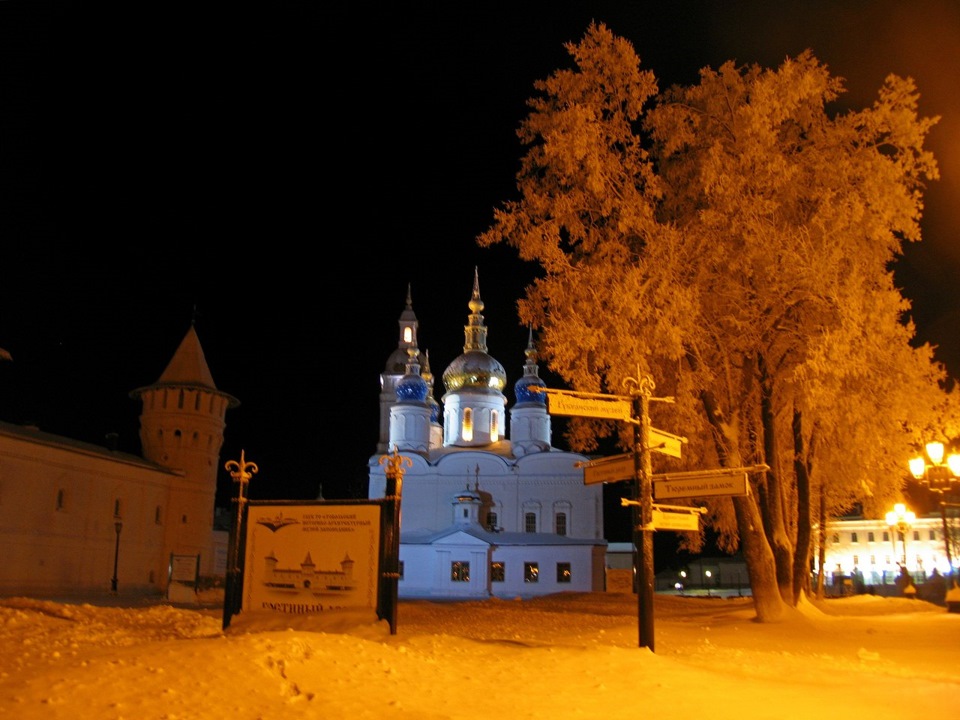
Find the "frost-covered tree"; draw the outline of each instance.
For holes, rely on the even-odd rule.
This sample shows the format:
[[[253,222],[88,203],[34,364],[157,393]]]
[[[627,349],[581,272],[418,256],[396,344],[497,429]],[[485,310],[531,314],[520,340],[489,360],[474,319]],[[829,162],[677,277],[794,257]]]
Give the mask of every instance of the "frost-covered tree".
[[[631,44],[595,22],[580,42],[566,45],[574,64],[539,82],[518,135],[527,150],[517,177],[519,197],[495,209],[492,226],[477,239],[483,247],[504,241],[543,270],[519,304],[521,322],[539,327],[544,360],[575,390],[622,393],[625,379],[642,372],[655,378],[658,394],[674,396],[675,404],[652,404],[657,427],[688,436],[685,463],[696,468],[769,464],[770,471],[752,477],[748,496],[707,500],[710,520],[727,549],[742,548],[759,620],[776,620],[808,581],[812,523],[826,520],[814,512],[814,487],[830,512],[876,497],[889,497],[902,481],[912,433],[942,399],[943,368],[933,362],[930,348],[912,348],[913,327],[901,321],[908,305],[894,285],[890,267],[905,241],[918,241],[924,182],[937,178],[936,162],[922,144],[934,120],[917,117],[917,91],[911,80],[889,76],[871,108],[844,114],[827,112],[844,88],[809,51],[773,70],[729,64],[701,71],[699,84],[659,91],[654,75],[643,69]],[[585,452],[597,447],[597,437],[619,432],[628,447],[630,430],[595,421],[573,422],[569,442]]]

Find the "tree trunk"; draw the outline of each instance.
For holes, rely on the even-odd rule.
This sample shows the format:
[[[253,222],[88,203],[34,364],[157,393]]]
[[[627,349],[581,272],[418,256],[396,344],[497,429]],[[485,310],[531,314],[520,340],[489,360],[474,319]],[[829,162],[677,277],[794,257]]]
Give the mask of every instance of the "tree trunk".
[[[733,497],[733,503],[737,520],[741,548],[747,568],[757,619],[761,622],[776,622],[783,618],[784,604],[777,583],[775,559],[764,532],[761,515],[753,493],[743,497]],[[708,420],[715,433],[718,455],[722,466],[730,467],[742,466],[737,429],[727,422],[713,394],[704,390],[700,396]]]
[[[794,468],[797,484],[797,533],[793,572],[794,604],[799,600],[800,594],[810,590],[810,569],[809,564],[811,549],[811,506],[810,483],[808,468],[809,459],[805,456],[802,432],[802,413],[795,407],[793,415],[792,428],[794,451]]]
[[[791,606],[795,605],[793,580],[794,574],[794,551],[785,524],[783,507],[785,492],[779,473],[779,457],[775,425],[775,415],[773,407],[773,379],[769,372],[762,353],[758,358],[758,368],[760,379],[761,417],[765,462],[770,468],[766,473],[766,493],[760,497],[763,505],[764,516],[767,520],[765,527],[770,545],[775,559],[777,583],[783,600]]]

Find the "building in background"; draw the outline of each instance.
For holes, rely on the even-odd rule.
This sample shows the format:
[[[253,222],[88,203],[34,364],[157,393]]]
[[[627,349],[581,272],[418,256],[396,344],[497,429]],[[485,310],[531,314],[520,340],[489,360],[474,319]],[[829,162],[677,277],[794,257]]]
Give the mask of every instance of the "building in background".
[[[489,354],[478,277],[475,273],[462,354],[452,360],[441,375],[445,391],[440,401],[436,400],[428,352],[422,352],[417,343],[418,324],[409,293],[399,320],[399,344],[389,357],[381,377],[379,443],[369,462],[369,498],[382,498],[386,490],[384,455],[395,451],[409,459],[402,482],[399,597],[477,598],[534,596],[564,591],[604,590],[606,543],[604,538],[602,484],[585,485],[581,466],[589,458],[553,447],[546,393],[536,391],[546,386],[538,374],[537,355],[531,332],[521,377],[512,385],[516,401],[509,413],[509,439],[506,389],[508,377],[502,365]]]
[[[196,557],[199,576],[224,576],[228,533],[214,530],[214,506],[226,411],[240,403],[216,388],[195,329],[191,326],[158,381],[130,393],[141,403],[140,434],[143,457],[43,432],[37,428],[0,423],[0,554],[0,594],[77,594],[117,589],[118,582],[124,592],[166,592],[172,559]]]
[[[883,518],[867,519],[860,517],[841,518],[827,523],[824,568],[825,586],[841,588],[849,587],[850,592],[878,586],[894,586],[906,555],[906,569],[916,585],[921,585],[936,569],[940,575],[946,577],[949,573],[944,540],[942,518],[938,516],[917,517],[902,539],[897,529],[891,529]]]

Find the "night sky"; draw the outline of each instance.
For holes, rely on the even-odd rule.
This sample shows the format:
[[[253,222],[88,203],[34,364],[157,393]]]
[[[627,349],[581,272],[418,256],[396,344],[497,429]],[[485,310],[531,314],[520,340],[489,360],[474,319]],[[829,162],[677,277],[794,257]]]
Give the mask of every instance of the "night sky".
[[[944,116],[928,138],[943,176],[927,190],[923,243],[911,247],[895,271],[913,305],[921,339],[941,345],[940,356],[960,378],[958,271],[960,267],[960,7],[953,0],[806,2],[623,2],[530,2],[357,4],[335,12],[314,3],[274,3],[216,10],[189,7],[7,1],[0,4],[0,343],[14,358],[0,365],[0,419],[95,443],[118,431],[122,449],[139,453],[137,405],[128,392],[157,380],[193,319],[217,387],[242,401],[228,413],[224,459],[238,459],[241,450],[261,468],[249,487],[252,497],[302,499],[350,497],[360,489],[378,437],[379,372],[396,344],[408,283],[420,325],[419,339],[437,378],[462,348],[474,267],[478,269],[491,352],[507,369],[510,387],[521,374],[527,334],[516,319],[515,304],[533,273],[508,248],[478,249],[474,238],[490,224],[494,206],[515,196],[514,178],[523,150],[515,135],[534,85],[569,60],[562,44],[580,40],[592,19],[629,39],[661,85],[696,82],[698,69],[731,60],[773,67],[808,48],[849,84],[845,102],[858,109],[872,102],[887,73],[913,76],[920,89],[922,114]]]

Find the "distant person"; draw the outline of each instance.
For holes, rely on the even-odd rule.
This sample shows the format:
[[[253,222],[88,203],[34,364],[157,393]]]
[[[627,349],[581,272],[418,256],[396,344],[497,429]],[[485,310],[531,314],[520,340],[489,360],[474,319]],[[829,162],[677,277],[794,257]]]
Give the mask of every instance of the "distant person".
[[[946,591],[946,581],[936,568],[922,586],[922,597],[927,601],[942,605],[945,601]]]
[[[896,579],[895,584],[899,594],[903,595],[907,594],[907,590],[912,587],[913,581],[904,565],[900,565],[900,571],[898,576]],[[914,588],[913,593],[908,593],[911,595],[916,592]]]

